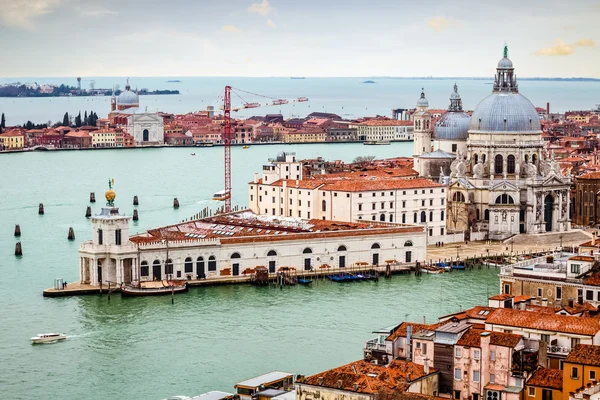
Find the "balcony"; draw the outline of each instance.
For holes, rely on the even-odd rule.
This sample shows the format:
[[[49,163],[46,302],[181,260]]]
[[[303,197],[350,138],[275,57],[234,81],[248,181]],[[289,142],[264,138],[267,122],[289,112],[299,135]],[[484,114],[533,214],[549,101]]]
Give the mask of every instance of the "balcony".
[[[381,344],[379,341],[379,337],[377,337],[372,339],[365,342],[364,350],[373,350],[386,352],[386,345],[385,343]]]
[[[547,349],[547,353],[549,354],[561,356],[567,356],[571,350],[571,348],[569,347],[557,345],[548,345]]]

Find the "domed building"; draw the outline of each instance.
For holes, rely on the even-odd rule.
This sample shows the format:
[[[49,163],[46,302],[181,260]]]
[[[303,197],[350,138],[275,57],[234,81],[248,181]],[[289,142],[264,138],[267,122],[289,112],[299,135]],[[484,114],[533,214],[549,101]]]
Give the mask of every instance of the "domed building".
[[[113,96],[111,103],[112,107],[112,111],[116,110],[120,111],[132,108],[139,108],[139,95],[131,90],[128,79],[125,87],[125,91],[121,92],[117,97]]]
[[[450,153],[457,154],[458,152],[465,153],[467,146],[467,141],[471,118],[469,114],[463,111],[462,102],[461,98],[459,94],[457,85],[455,83],[453,92],[450,97],[450,105],[447,112],[442,115],[436,122],[433,129],[433,145],[435,149]]]
[[[570,177],[563,176],[553,155],[547,154],[543,140],[539,116],[533,104],[519,92],[512,61],[508,57],[508,50],[505,46],[504,56],[498,63],[492,93],[481,101],[472,114],[469,125],[465,153],[461,152],[451,166],[451,181],[448,192],[448,209],[447,228],[451,231],[463,231],[471,240],[486,239],[501,239],[520,233],[562,232],[570,229],[569,204]]]

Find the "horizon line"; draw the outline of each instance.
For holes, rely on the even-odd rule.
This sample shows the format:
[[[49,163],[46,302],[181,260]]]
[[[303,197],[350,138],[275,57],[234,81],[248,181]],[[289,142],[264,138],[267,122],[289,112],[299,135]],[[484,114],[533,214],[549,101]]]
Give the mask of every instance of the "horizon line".
[[[0,76],[0,79],[46,79],[75,78],[79,77],[84,78],[122,78],[126,77],[133,78],[239,78],[262,79],[284,78],[323,79],[331,78],[358,79],[374,78],[375,79],[459,79],[482,80],[493,80],[494,76],[395,76],[391,75],[349,76],[331,76],[287,75],[259,76],[218,75],[155,75],[151,76],[143,75],[82,75],[78,76],[74,75],[62,75],[60,76]],[[600,81],[600,77],[572,76],[554,76],[550,77],[538,76],[519,76],[517,80],[530,80],[534,79],[541,80],[595,80]]]

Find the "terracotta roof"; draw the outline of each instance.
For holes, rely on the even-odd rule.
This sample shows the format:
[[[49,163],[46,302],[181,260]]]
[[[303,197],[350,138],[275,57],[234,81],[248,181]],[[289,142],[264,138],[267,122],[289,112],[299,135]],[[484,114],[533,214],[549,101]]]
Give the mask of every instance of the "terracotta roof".
[[[568,306],[563,306],[561,309],[572,315],[575,314],[579,314],[588,311],[596,312],[598,310],[595,306],[588,302],[584,302],[583,304],[575,303],[574,302],[573,307]]]
[[[490,337],[490,344],[493,345],[507,347],[512,348],[516,347],[523,337],[521,335],[502,332],[491,332]]]
[[[536,297],[533,296],[527,295],[526,295],[522,295],[518,296],[515,296],[513,303],[514,303],[526,302],[531,300]]]
[[[426,376],[423,366],[415,363],[403,360],[394,360],[387,366],[376,365],[363,360],[359,360],[345,365],[303,378],[299,383],[367,394],[376,394],[382,391],[395,390],[405,391],[411,382]],[[430,374],[438,372],[436,369],[430,368]]]
[[[89,138],[90,136],[90,134],[88,132],[84,131],[72,131],[64,135],[66,137],[81,137],[85,138],[85,137]]]
[[[593,172],[580,176],[576,177],[576,179],[600,179],[600,171],[595,171],[597,172]]]
[[[570,363],[583,364],[585,365],[600,366],[600,346],[596,345],[578,344],[571,351],[568,355],[565,361]]]
[[[5,132],[1,134],[0,135],[0,136],[5,137],[11,137],[24,136],[24,134],[17,130],[13,130]]]
[[[456,344],[460,346],[471,347],[481,347],[481,334],[483,330],[471,328],[465,332],[457,342]]]
[[[494,311],[487,320],[487,324],[553,331],[593,336],[597,334],[600,329],[599,319],[590,317],[584,318],[552,314],[545,312],[509,309],[501,308]]]
[[[514,296],[509,294],[499,294],[497,295],[496,295],[489,297],[489,300],[497,300],[501,301],[506,300],[513,298],[514,298]]]
[[[542,368],[536,370],[526,383],[529,386],[533,386],[545,388],[549,388],[562,391],[563,385],[563,371],[558,369]]]
[[[592,262],[596,259],[592,256],[588,256],[578,255],[579,256],[574,256],[569,258],[569,260],[580,261],[585,261]]]
[[[406,337],[407,331],[408,326],[412,326],[412,332],[413,334],[421,330],[434,330],[440,326],[445,323],[425,324],[407,322],[403,322],[396,331],[386,338],[386,341],[393,341],[400,337]]]

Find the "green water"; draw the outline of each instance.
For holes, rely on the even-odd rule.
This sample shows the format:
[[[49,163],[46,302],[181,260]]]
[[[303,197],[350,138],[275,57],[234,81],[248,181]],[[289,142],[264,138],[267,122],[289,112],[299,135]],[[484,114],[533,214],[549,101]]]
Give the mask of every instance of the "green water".
[[[486,295],[497,292],[496,270],[487,270],[438,275],[398,276],[389,281],[336,284],[318,281],[314,286],[279,289],[242,286],[195,288],[177,297],[173,306],[168,298],[121,299],[118,295],[81,297],[50,299],[41,297],[42,290],[52,286],[54,278],[78,280],[78,245],[91,236],[90,222],[84,217],[90,191],[97,192],[93,212],[99,212],[108,178],[115,178],[118,205],[123,213],[132,214],[132,195],[139,195],[140,222],[132,226],[133,232],[185,219],[207,206],[214,208],[220,204],[209,200],[213,192],[222,189],[222,148],[197,149],[157,149],[29,153],[0,155],[0,336],[0,392],[5,399],[60,398],[106,399],[111,398],[158,399],[175,394],[195,395],[211,390],[232,391],[235,382],[276,369],[297,373],[309,374],[360,358],[363,342],[372,337],[371,331],[406,319],[420,321],[486,302]],[[410,155],[413,143],[398,143],[387,146],[364,146],[360,144],[264,146],[233,149],[234,204],[246,205],[246,185],[266,160],[280,150],[295,151],[300,158],[321,157],[350,161],[357,155],[374,154],[379,158]],[[67,342],[32,347],[29,337],[52,330],[69,334]],[[24,256],[18,259],[13,256],[15,241],[13,233],[15,223],[21,224]],[[75,228],[76,242],[66,241],[69,225]],[[46,214],[38,217],[37,204],[44,202]],[[172,210],[173,197],[179,197],[180,210]]]

